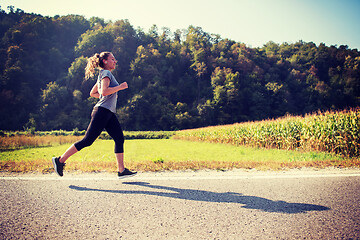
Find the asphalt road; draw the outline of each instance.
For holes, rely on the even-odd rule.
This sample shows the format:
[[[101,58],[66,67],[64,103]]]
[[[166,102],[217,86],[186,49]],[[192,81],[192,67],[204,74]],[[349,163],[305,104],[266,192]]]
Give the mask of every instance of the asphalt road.
[[[142,173],[135,177],[121,181],[116,179],[114,174],[67,174],[62,178],[52,174],[42,175],[1,175],[0,180],[0,239],[360,239],[360,170],[307,171],[273,172],[248,172],[238,170],[226,172],[205,171],[201,172]]]

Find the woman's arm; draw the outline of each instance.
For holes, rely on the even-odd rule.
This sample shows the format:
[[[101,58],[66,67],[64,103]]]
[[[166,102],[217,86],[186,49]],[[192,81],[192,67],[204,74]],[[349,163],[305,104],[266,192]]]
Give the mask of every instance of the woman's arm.
[[[95,83],[95,84],[92,89],[91,88],[90,95],[91,97],[100,98],[100,95],[98,91],[97,83]]]
[[[104,96],[110,95],[121,90],[127,89],[128,87],[127,83],[125,82],[124,82],[117,86],[113,87],[109,87],[110,81],[111,80],[107,77],[104,77],[101,82],[101,86],[100,93]]]

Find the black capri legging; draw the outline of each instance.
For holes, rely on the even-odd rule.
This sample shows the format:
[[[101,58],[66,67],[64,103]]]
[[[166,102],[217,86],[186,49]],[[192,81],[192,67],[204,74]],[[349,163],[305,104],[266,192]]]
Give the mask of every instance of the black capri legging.
[[[79,151],[85,147],[90,146],[98,137],[104,129],[105,129],[115,142],[115,153],[124,153],[124,137],[122,129],[120,124],[115,114],[109,110],[105,108],[101,107],[95,107],[91,115],[91,120],[85,135],[83,139],[79,141],[74,144],[75,148]]]

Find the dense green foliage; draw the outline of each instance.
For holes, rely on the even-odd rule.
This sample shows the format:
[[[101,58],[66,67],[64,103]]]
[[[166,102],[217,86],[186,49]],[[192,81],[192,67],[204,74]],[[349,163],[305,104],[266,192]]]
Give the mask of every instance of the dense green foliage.
[[[288,116],[274,120],[270,120],[228,125],[178,131],[176,133],[175,138],[180,139],[220,143],[226,143],[256,147],[267,148],[274,148],[290,150],[321,151],[339,154],[348,157],[360,157],[360,108],[352,110],[339,112],[329,112],[313,114],[300,117]]]
[[[76,128],[82,130],[88,126],[91,109],[97,99],[89,98],[89,91],[95,82],[95,78],[84,82],[84,70],[87,58],[97,52],[112,51],[118,60],[118,67],[113,73],[119,82],[127,81],[130,89],[120,92],[117,112],[124,130],[173,130],[278,117],[288,113],[298,115],[320,110],[339,109],[360,106],[360,52],[356,49],[350,49],[346,46],[329,46],[300,41],[292,44],[268,42],[262,48],[249,48],[244,44],[204,32],[200,27],[189,26],[187,30],[179,30],[172,32],[165,28],[159,31],[155,25],[147,33],[140,29],[134,29],[128,20],[108,22],[96,17],[89,19],[75,15],[48,17],[26,13],[21,10],[10,7],[8,12],[0,9],[0,130],[17,130],[26,129],[47,130],[58,129],[71,130]]]

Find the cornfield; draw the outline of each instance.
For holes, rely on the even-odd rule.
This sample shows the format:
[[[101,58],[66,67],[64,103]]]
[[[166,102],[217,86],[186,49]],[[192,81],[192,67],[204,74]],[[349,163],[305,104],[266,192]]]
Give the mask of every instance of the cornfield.
[[[253,147],[285,149],[290,150],[321,151],[339,154],[348,157],[360,157],[360,108],[347,110],[334,112],[335,111],[319,112],[302,117],[296,116],[287,116],[277,119],[243,123],[186,130],[176,132],[174,138],[196,141],[203,141],[217,143],[225,143],[239,145],[245,145]]]

